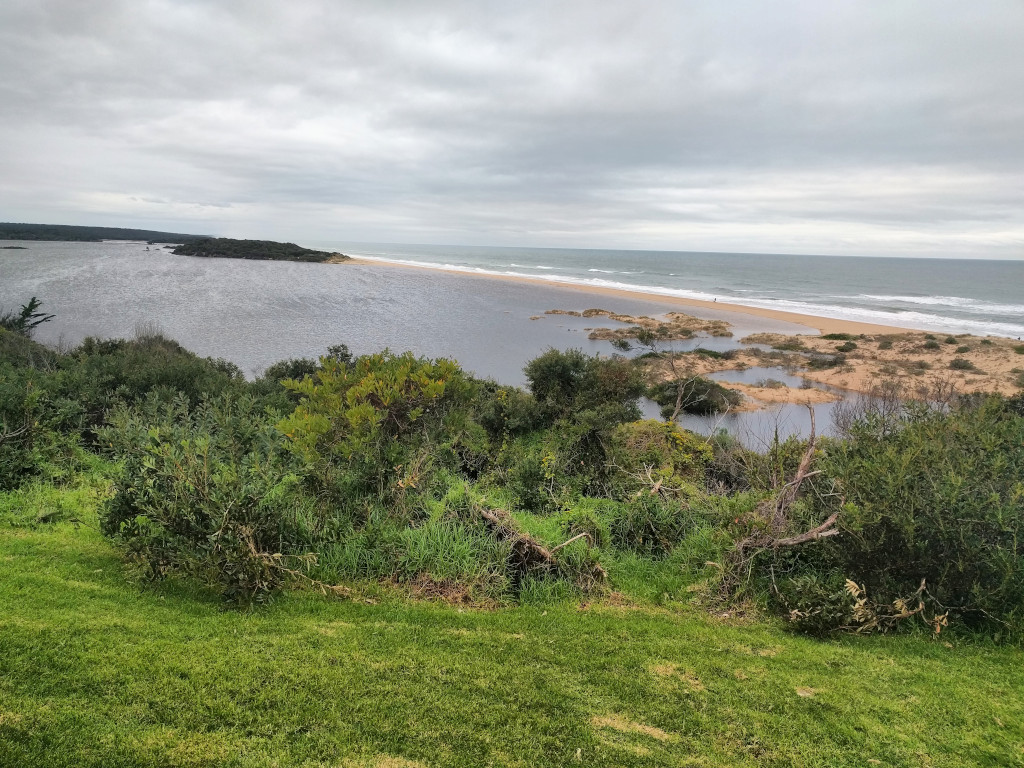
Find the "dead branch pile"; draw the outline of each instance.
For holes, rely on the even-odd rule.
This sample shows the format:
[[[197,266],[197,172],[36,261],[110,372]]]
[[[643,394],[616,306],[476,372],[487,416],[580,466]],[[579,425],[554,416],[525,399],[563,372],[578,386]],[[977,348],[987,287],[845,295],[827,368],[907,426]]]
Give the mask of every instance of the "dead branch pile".
[[[549,574],[556,574],[565,570],[554,556],[554,552],[581,537],[577,536],[550,550],[528,534],[518,529],[511,515],[506,510],[478,508],[479,514],[499,541],[508,542],[511,546],[515,582],[519,584],[526,575]],[[594,563],[589,572],[582,575],[593,583],[604,583],[608,575],[600,564]]]
[[[793,535],[789,510],[798,497],[802,486],[807,479],[821,473],[811,470],[817,444],[814,411],[809,407],[811,425],[810,434],[805,452],[792,479],[781,486],[772,497],[760,502],[755,510],[755,516],[765,524],[758,527],[754,532],[737,542],[727,561],[722,586],[723,595],[732,595],[750,569],[755,558],[764,551],[794,546],[840,534],[841,530],[836,525],[840,512],[839,508],[819,525],[802,533]]]

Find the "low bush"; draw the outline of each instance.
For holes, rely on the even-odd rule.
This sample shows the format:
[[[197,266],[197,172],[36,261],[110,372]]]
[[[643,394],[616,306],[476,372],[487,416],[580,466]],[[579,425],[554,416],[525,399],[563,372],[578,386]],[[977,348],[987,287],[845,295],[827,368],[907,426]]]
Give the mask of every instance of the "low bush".
[[[836,347],[837,352],[843,353],[850,352],[854,351],[858,346],[854,341],[848,341]]]
[[[739,405],[742,401],[742,396],[737,392],[707,378],[697,376],[661,383],[648,389],[648,397],[662,406],[662,416],[668,419],[677,408],[682,412],[703,415],[718,413]]]
[[[949,368],[953,370],[973,370],[975,367],[971,361],[964,358],[955,358],[949,362]]]
[[[1012,401],[992,398],[946,412],[919,407],[905,408],[895,421],[871,414],[851,426],[847,440],[828,443],[821,457],[822,476],[815,478],[816,493],[809,494],[797,509],[796,527],[808,530],[843,505],[838,519],[841,535],[804,545],[793,551],[772,553],[763,563],[765,579],[773,569],[779,604],[787,613],[795,609],[821,632],[855,623],[862,628],[888,628],[908,619],[923,620],[938,630],[944,621],[1002,636],[1019,632],[1024,624],[1024,518],[1020,515],[1024,496],[1024,419],[1012,408]],[[845,583],[850,594],[844,599],[840,587]],[[860,603],[858,616],[847,613]],[[835,483],[833,496],[825,482]]]
[[[285,449],[284,440],[253,397],[226,395],[192,406],[183,394],[166,401],[154,393],[136,408],[122,404],[112,409],[109,425],[98,432],[101,444],[121,462],[114,493],[100,518],[104,532],[122,540],[149,578],[161,578],[176,571],[190,574],[214,586],[228,599],[242,604],[264,600],[293,573],[302,570],[302,549],[328,525],[308,498],[303,496],[294,461]]]
[[[612,543],[617,547],[657,557],[666,556],[693,526],[694,521],[680,502],[668,499],[656,494],[644,493],[638,497],[619,504],[610,522],[609,530]]]
[[[671,423],[654,420],[647,420],[621,424],[611,434],[608,456],[611,465],[610,482],[615,489],[614,494],[618,499],[653,490],[668,495],[684,498],[694,496],[703,485],[704,473],[712,459],[712,449],[704,439]]]

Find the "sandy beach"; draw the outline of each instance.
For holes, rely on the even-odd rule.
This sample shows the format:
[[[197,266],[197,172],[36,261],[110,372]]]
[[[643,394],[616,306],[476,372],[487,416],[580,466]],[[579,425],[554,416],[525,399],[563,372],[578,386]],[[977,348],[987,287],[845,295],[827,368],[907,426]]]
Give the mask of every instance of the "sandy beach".
[[[800,325],[807,329],[807,333],[891,334],[906,333],[908,329],[899,327],[829,318],[720,302],[711,302],[658,294],[586,285],[520,276],[483,274],[467,271],[428,267],[384,260],[351,257],[345,264],[358,264],[440,272],[487,280],[500,280],[557,287],[577,291],[582,294],[612,298],[629,298],[662,303],[674,307],[712,313],[716,316],[727,314],[747,316],[749,325],[757,325],[755,317]],[[697,313],[701,318],[706,315]]]

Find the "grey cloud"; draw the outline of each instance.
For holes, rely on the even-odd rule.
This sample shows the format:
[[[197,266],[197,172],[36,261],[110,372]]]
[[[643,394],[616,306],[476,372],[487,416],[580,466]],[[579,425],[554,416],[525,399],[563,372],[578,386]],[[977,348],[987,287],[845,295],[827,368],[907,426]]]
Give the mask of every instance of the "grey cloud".
[[[1024,5],[1017,2],[778,3],[642,2],[637,4],[452,2],[246,2],[11,0],[0,7],[0,160],[0,208],[7,218],[141,224],[304,239],[345,238],[572,245],[864,252],[907,251],[1024,256],[1024,217],[1019,204],[1024,173],[1024,52]]]

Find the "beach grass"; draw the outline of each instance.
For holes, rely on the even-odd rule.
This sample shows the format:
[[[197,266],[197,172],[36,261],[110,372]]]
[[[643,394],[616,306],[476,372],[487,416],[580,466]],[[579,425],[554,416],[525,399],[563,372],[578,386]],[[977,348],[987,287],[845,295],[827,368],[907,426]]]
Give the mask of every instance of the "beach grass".
[[[66,488],[35,486],[0,495],[0,766],[557,766],[726,765],[745,766],[1024,765],[1024,655],[1016,648],[915,637],[840,637],[826,642],[794,635],[769,622],[718,617],[696,606],[643,600],[552,601],[484,610],[409,599],[396,591],[343,601],[295,591],[252,611],[229,610],[209,594],[178,580],[154,586],[134,581],[115,547],[92,526],[106,488],[97,471]]]

